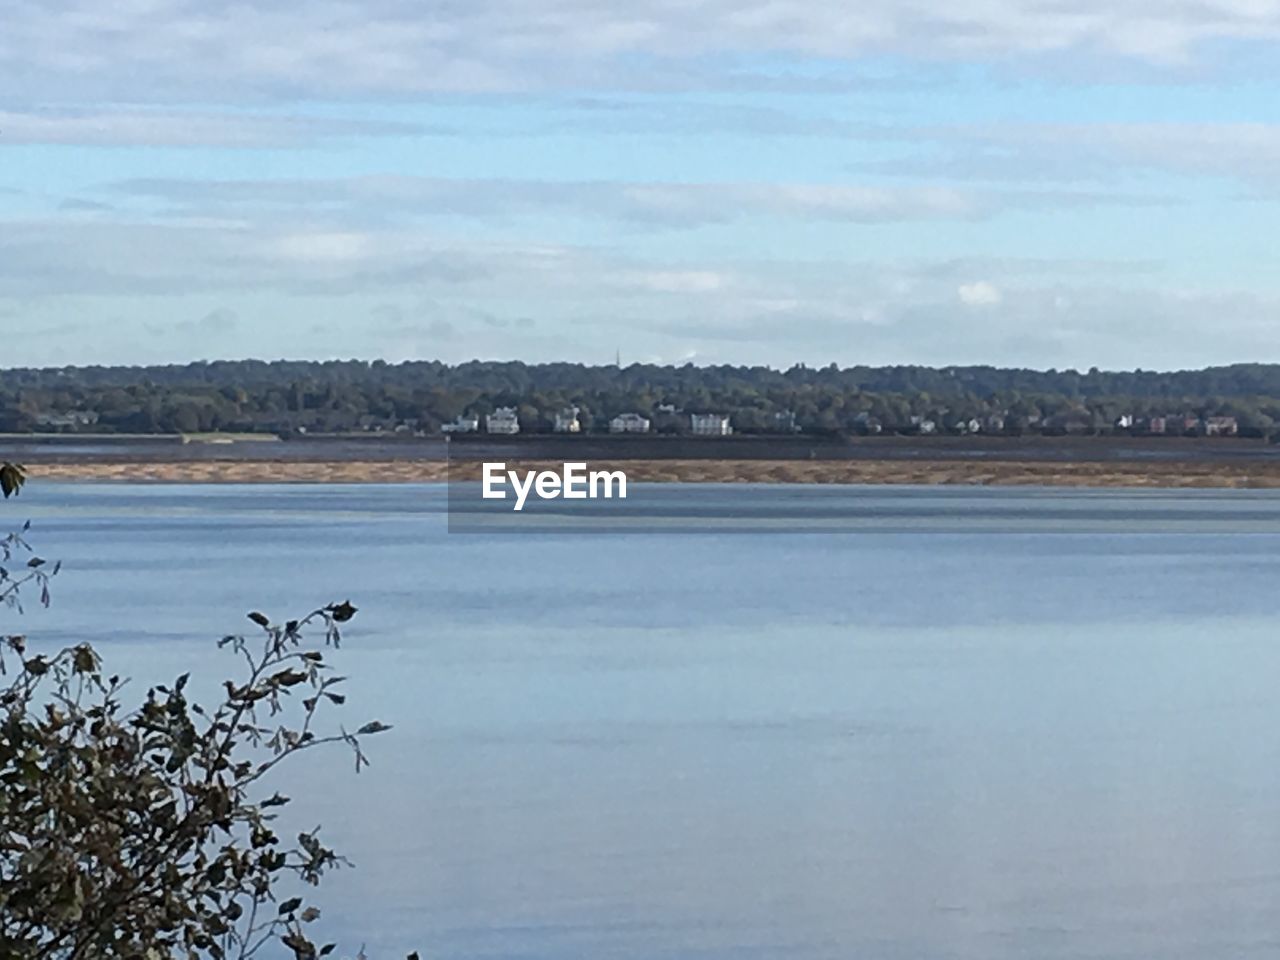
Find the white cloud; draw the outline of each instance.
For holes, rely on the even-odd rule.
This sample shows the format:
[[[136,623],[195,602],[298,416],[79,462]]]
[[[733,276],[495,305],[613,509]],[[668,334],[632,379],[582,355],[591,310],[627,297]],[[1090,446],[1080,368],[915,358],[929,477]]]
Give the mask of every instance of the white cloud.
[[[667,71],[684,83],[682,63],[706,55],[765,53],[834,59],[883,54],[956,58],[1091,52],[1161,65],[1194,59],[1199,47],[1226,40],[1275,41],[1280,37],[1280,5],[1272,0],[1200,0],[1194,3],[1159,3],[1154,0],[1082,0],[1069,4],[1039,0],[957,0],[945,4],[876,0],[839,4],[810,0],[637,0],[623,5],[610,0],[496,0],[424,4],[411,0],[332,0],[316,4],[219,5],[188,0],[10,0],[0,38],[0,69],[11,97],[106,97],[141,101],[237,95],[322,97],[360,92],[489,91],[573,83],[579,87],[600,80],[600,65],[632,61],[613,80],[654,83]],[[635,66],[636,58],[656,58],[661,62]]]
[[[987,180],[1004,184],[1007,197],[1017,196],[1008,184],[1021,181],[1107,184],[1112,201],[1167,202],[1167,198],[1124,194],[1120,185],[1137,173],[1155,170],[1190,176],[1217,176],[1256,181],[1280,181],[1280,124],[1265,122],[1152,122],[958,124],[939,126],[884,128],[862,131],[861,136],[931,148],[892,162],[869,162],[858,165],[861,171],[969,182]],[[1028,203],[1051,199],[1053,191],[1041,190],[1027,194]],[[1084,201],[1089,195],[1078,191],[1070,195]]]
[[[1244,356],[1277,360],[1273,329],[1280,300],[1228,289],[1162,290],[1159,275],[1143,273],[1144,265],[1042,260],[768,261],[681,256],[641,258],[614,250],[549,244],[484,243],[407,229],[333,233],[299,224],[276,225],[117,223],[63,219],[4,224],[0,232],[0,332],[13,332],[8,363],[125,361],[247,355],[437,356],[456,361],[476,356],[605,361],[624,332],[629,354],[675,357],[694,350],[704,362],[981,362],[1044,366],[1156,366],[1229,361]],[[110,322],[109,337],[74,328]],[[168,331],[149,346],[139,339],[153,329]],[[1212,322],[1214,338],[1199,335]]]
[[[1280,176],[1280,124],[1252,122],[1183,123],[1147,123],[1044,125],[1026,130],[1031,142],[1052,150],[1065,150],[1120,162],[1134,167],[1169,170],[1194,175],[1202,174],[1274,179]]]
[[[969,189],[932,185],[886,185],[720,182],[691,183],[464,179],[450,179],[407,176],[380,176],[337,179],[245,180],[133,180],[107,186],[111,200],[122,196],[165,204],[181,215],[275,217],[287,209],[344,217],[404,219],[447,216],[500,220],[551,214],[673,228],[689,228],[756,218],[867,224],[919,221],[961,221],[983,219],[1007,209],[1063,207],[1135,202],[1133,197],[1100,192]]]
[[[957,296],[961,303],[970,307],[982,307],[996,305],[1002,302],[1003,294],[999,287],[987,281],[977,281],[963,284],[957,288]]]
[[[298,146],[334,138],[423,132],[415,125],[261,113],[220,113],[198,110],[162,110],[140,106],[116,106],[97,108],[0,110],[0,145],[41,144],[73,144],[103,146],[248,147],[281,147]]]
[[[54,219],[0,221],[0,297],[55,298],[63,294],[137,297],[199,291],[221,293],[248,288],[300,294],[337,294],[429,284],[451,287],[477,283],[506,258],[528,270],[539,252],[501,246],[455,246],[421,231],[386,230],[375,233],[325,229],[292,222],[258,225],[211,219],[164,223],[67,217]]]
[[[731,281],[721,272],[706,270],[657,270],[640,272],[626,279],[628,283],[638,284],[642,288],[659,293],[684,294],[706,294],[721,291]]]
[[[331,231],[302,231],[288,233],[271,239],[266,250],[268,255],[299,263],[331,265],[366,261],[374,252],[373,238],[359,233]]]
[[[1094,365],[1116,369],[1164,369],[1237,362],[1242,355],[1270,363],[1280,358],[1271,330],[1280,300],[1241,291],[1173,290],[1099,283],[1047,284],[1003,291],[1000,301],[986,304],[981,312],[959,318],[955,292],[924,281],[898,285],[883,275],[861,272],[849,285],[770,300],[740,297],[712,313],[695,304],[683,313],[639,323],[716,362],[780,362],[780,357],[827,362],[954,364],[967,363],[1084,369]],[[1210,341],[1202,337],[1207,317],[1230,317]],[[1195,343],[1194,355],[1186,353],[1186,341]],[[1162,337],[1151,338],[1151,329],[1161,329]],[[774,286],[787,285],[774,277]]]

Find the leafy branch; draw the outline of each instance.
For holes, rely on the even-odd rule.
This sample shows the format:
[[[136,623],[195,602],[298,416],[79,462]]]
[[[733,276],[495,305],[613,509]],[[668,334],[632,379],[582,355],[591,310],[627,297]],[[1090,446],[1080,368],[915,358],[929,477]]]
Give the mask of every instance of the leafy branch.
[[[19,531],[10,533],[0,538],[0,605],[22,612],[21,595],[22,588],[29,584],[38,586],[41,605],[46,607],[50,604],[49,582],[62,569],[60,560],[49,567],[45,560],[35,554],[25,537],[30,528],[30,520]],[[21,566],[14,573],[10,568],[16,560]],[[3,662],[0,653],[0,668]]]
[[[23,637],[4,638],[2,648],[19,664],[0,696],[0,955],[15,960],[96,960],[173,957],[249,960],[274,941],[288,948],[297,960],[319,960],[336,947],[314,941],[308,931],[321,913],[301,892],[348,862],[321,841],[318,829],[302,832],[286,843],[274,830],[280,810],[292,801],[277,791],[259,800],[263,782],[284,760],[322,745],[343,744],[352,751],[357,771],[367,764],[363,739],[391,728],[380,721],[318,733],[324,715],[343,706],[342,677],[333,675],[324,653],[341,642],[341,630],[357,609],[345,600],[278,625],[257,611],[249,616],[262,633],[255,639],[230,635],[218,643],[244,659],[245,676],[225,683],[220,701],[208,709],[187,698],[189,674],[148,690],[140,706],[127,711],[122,704],[127,681],[104,673],[98,653],[88,644],[72,645],[51,655],[30,655]],[[323,644],[308,642],[313,632],[323,636]]]

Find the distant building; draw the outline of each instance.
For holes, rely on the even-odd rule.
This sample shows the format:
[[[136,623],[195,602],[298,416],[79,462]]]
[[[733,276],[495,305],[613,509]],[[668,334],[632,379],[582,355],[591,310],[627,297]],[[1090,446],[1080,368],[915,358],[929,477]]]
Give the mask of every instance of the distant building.
[[[636,413],[624,413],[612,419],[609,424],[610,433],[647,433],[650,428],[650,420]]]
[[[1204,425],[1200,417],[1181,415],[1152,416],[1147,422],[1147,432],[1151,434],[1163,434],[1175,436],[1181,436],[1202,432]]]
[[[679,411],[676,405],[672,403],[658,403],[655,408],[655,413],[663,415],[676,415]]]
[[[1229,436],[1238,435],[1238,423],[1237,418],[1230,416],[1215,416],[1206,418],[1204,422],[1204,432],[1206,436],[1214,436],[1218,435]]]
[[[1132,429],[1135,423],[1135,419],[1132,414],[1122,414],[1115,419],[1114,426],[1117,429]]]
[[[1145,423],[1145,429],[1148,434],[1181,436],[1190,433],[1198,433],[1206,430],[1205,422],[1198,417],[1192,416],[1167,414],[1162,416],[1153,416],[1148,418]],[[1234,418],[1220,418],[1227,420],[1234,421]]]
[[[910,418],[910,424],[920,435],[929,435],[936,432],[936,422],[933,420],[920,415],[912,415]]]
[[[93,411],[72,411],[64,414],[40,414],[35,416],[34,421],[37,426],[57,429],[68,428],[72,429],[97,424],[100,415]]]
[[[442,433],[469,433],[478,432],[480,425],[480,420],[478,416],[474,415],[459,415],[455,420],[449,423],[442,424],[441,429]]]
[[[691,431],[694,435],[703,436],[726,436],[731,435],[732,429],[729,416],[717,414],[691,414]]]
[[[986,419],[983,428],[985,432],[993,434],[1001,434],[1005,432],[1006,428],[1006,419],[1004,415],[1000,414],[991,414]]]
[[[520,425],[515,409],[510,407],[500,407],[492,414],[486,416],[486,431],[491,434],[500,434],[512,435],[520,433]]]
[[[581,431],[581,425],[579,419],[579,407],[571,406],[563,409],[555,415],[553,431],[557,433],[577,433]]]
[[[798,426],[795,412],[791,410],[785,410],[774,413],[774,429],[779,432],[786,433],[796,433],[800,432],[800,427]]]

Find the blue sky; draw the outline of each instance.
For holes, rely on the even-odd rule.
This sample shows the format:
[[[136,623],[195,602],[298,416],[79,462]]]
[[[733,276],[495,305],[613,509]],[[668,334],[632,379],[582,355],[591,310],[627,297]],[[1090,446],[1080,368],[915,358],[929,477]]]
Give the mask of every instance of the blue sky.
[[[1280,210],[1280,107],[1274,63],[1280,44],[1280,0],[1108,1],[955,0],[946,6],[877,0],[847,6],[799,0],[544,0],[417,4],[401,0],[217,6],[192,0],[18,2],[7,5],[0,49],[0,322],[5,365],[183,361],[221,357],[507,358],[717,363],[988,363],[1045,367],[1170,368],[1280,357],[1274,223]]]

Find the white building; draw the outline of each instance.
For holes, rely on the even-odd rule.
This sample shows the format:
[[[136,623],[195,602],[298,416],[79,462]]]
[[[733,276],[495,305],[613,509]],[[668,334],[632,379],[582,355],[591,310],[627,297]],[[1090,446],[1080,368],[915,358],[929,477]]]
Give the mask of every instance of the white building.
[[[636,413],[624,413],[610,420],[609,429],[611,433],[647,433],[650,428],[650,420]]]
[[[93,425],[98,422],[99,416],[97,412],[91,411],[73,411],[63,414],[40,414],[35,417],[35,422],[37,426],[52,428],[61,428],[65,427],[74,428]]]
[[[729,416],[714,414],[691,414],[691,430],[694,435],[707,436],[729,436],[732,432]]]
[[[520,430],[519,421],[515,409],[510,407],[500,407],[492,414],[486,416],[486,431],[491,434],[518,434]]]
[[[1204,431],[1206,436],[1237,436],[1239,430],[1237,417],[1231,416],[1211,416],[1204,419]]]
[[[555,415],[553,430],[557,433],[577,433],[581,431],[581,425],[578,418],[580,410],[577,406],[571,406],[563,409]]]
[[[441,425],[441,431],[445,433],[470,433],[479,431],[480,422],[479,417],[475,415],[460,415],[452,422]]]

